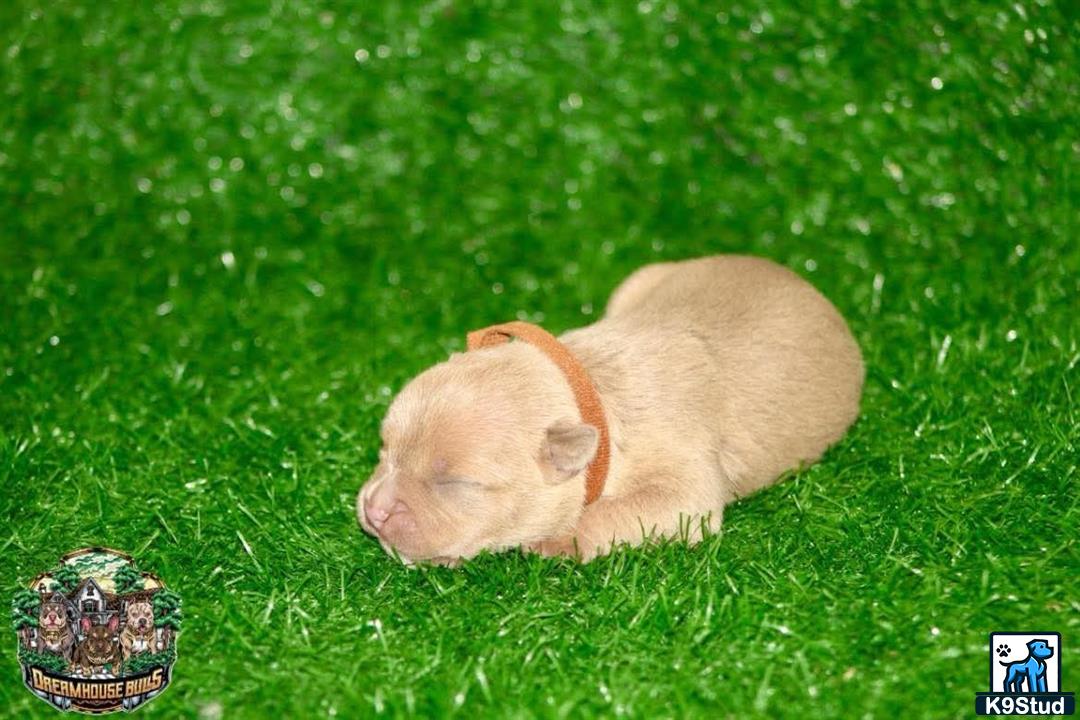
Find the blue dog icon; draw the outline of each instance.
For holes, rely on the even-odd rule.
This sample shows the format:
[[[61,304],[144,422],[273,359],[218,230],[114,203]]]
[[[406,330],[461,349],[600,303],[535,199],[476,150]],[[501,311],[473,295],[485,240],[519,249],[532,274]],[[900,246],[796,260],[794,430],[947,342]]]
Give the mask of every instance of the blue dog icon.
[[[1046,660],[1053,656],[1054,651],[1044,639],[1034,639],[1027,643],[1028,655],[1024,660],[1009,663],[999,661],[1001,665],[1007,668],[1003,691],[1007,693],[1024,693],[1023,686],[1026,680],[1029,693],[1047,692],[1047,682],[1046,678],[1047,668]]]

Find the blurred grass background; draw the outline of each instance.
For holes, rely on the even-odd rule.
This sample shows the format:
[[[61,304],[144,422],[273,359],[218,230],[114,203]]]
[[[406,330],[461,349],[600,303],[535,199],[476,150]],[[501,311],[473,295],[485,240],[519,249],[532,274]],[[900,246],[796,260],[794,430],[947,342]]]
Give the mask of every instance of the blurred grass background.
[[[968,717],[974,692],[986,690],[988,631],[1053,629],[1064,633],[1066,683],[1080,644],[1076,402],[1080,257],[1077,196],[1080,22],[1069,3],[845,2],[786,3],[267,3],[201,2],[2,4],[0,27],[0,582],[9,594],[77,546],[103,543],[132,552],[185,597],[187,618],[172,688],[140,712],[147,717],[354,717],[366,715]],[[481,558],[458,571],[401,569],[355,527],[353,495],[376,461],[377,424],[393,393],[412,375],[462,346],[465,330],[517,316],[559,331],[593,321],[619,279],[646,262],[721,252],[758,253],[795,268],[846,314],[867,356],[868,378],[861,422],[823,462],[729,510],[724,535],[692,550],[676,546],[621,552],[585,567],[513,554]],[[0,715],[52,716],[19,682],[13,635],[0,645]]]

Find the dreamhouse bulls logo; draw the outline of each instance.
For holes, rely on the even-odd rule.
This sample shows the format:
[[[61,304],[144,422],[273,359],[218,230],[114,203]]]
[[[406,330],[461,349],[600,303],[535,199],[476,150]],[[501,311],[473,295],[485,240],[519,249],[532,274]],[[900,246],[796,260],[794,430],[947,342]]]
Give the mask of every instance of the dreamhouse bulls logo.
[[[18,637],[18,657],[25,685],[36,695],[59,709],[95,714],[134,709],[163,692],[170,682],[176,655],[176,639],[181,627],[180,597],[152,573],[138,571],[131,556],[115,550],[96,547],[77,550],[64,555],[57,567],[34,578],[30,586],[17,592],[12,603],[12,625]]]

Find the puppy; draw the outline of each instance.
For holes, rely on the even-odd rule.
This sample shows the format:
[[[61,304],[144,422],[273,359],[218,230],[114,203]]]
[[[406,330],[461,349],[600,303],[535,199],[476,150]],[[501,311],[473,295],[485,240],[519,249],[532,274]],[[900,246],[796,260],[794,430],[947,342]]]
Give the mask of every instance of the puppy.
[[[63,603],[47,601],[41,604],[39,612],[39,636],[41,644],[40,650],[61,656],[66,660],[70,659],[75,640],[74,634],[68,622],[67,609]]]
[[[602,403],[602,427],[586,422],[565,370],[534,343],[519,341],[457,354],[415,377],[394,399],[382,424],[379,465],[357,496],[359,524],[403,561],[453,564],[485,550],[499,551],[520,547],[547,555],[568,555],[588,560],[620,543],[637,544],[647,539],[681,537],[692,543],[719,526],[725,505],[775,481],[783,472],[815,460],[844,433],[857,416],[864,375],[860,350],[839,312],[807,282],[776,263],[752,257],[722,256],[645,266],[617,287],[601,320],[558,339],[585,372]],[[601,495],[587,504],[585,478],[593,460],[607,465]]]
[[[89,617],[82,617],[81,628],[84,638],[76,647],[71,668],[80,670],[85,677],[103,672],[106,665],[111,666],[111,672],[116,674],[120,660],[117,633],[119,621],[118,616],[113,615],[105,625],[94,625]]]
[[[120,643],[125,660],[135,655],[152,651],[154,643],[154,621],[151,603],[147,601],[131,602],[127,607],[124,626],[120,636]]]

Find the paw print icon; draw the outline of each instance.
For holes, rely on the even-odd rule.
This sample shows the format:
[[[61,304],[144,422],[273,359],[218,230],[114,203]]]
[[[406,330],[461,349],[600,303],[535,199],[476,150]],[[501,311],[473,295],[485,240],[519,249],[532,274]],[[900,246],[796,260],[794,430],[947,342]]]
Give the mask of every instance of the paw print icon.
[[[1008,656],[1010,651],[1008,645],[1004,644],[999,644],[996,649],[996,652],[999,657],[1003,658]]]

